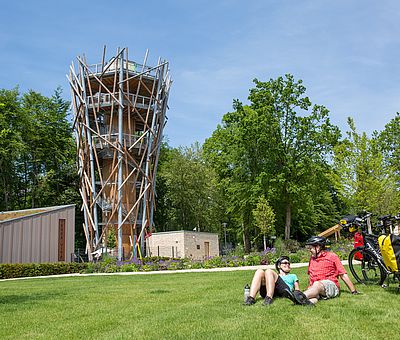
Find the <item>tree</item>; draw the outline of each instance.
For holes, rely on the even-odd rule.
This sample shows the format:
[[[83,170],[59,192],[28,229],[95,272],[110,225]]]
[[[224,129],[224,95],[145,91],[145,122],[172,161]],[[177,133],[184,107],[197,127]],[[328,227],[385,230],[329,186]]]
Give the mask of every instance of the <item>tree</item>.
[[[220,231],[221,217],[217,212],[219,201],[215,175],[213,171],[204,161],[201,146],[197,143],[191,147],[185,148],[170,149],[167,156],[160,165],[158,173],[158,180],[165,185],[164,189],[163,206],[167,211],[162,213],[164,220],[156,219],[163,224],[158,226],[162,230],[173,230],[182,229],[191,230],[195,229],[205,231]]]
[[[400,113],[397,113],[395,117],[387,124],[385,126],[384,130],[377,136],[379,147],[382,152],[384,159],[385,165],[393,171],[396,177],[397,185],[398,189],[400,189],[400,128],[399,130],[400,122]]]
[[[250,243],[251,235],[255,232],[252,227],[253,218],[252,213],[258,198],[262,193],[258,179],[259,174],[261,173],[265,163],[265,157],[268,146],[268,142],[265,138],[265,131],[267,127],[257,112],[235,100],[234,105],[235,111],[224,115],[222,121],[222,126],[218,125],[212,136],[206,140],[204,147],[206,158],[213,167],[218,175],[219,181],[226,198],[227,211],[233,223],[239,226],[236,233],[241,234],[246,252],[250,251]]]
[[[399,206],[399,197],[394,174],[389,162],[384,163],[384,158],[381,150],[377,133],[370,138],[365,133],[358,133],[355,126],[353,119],[349,118],[348,122],[350,130],[347,133],[347,138],[337,145],[335,149],[334,163],[336,176],[335,185],[341,198],[346,204],[346,210],[356,213],[365,210],[370,211],[378,215],[382,215],[390,213],[397,213]]]
[[[296,200],[305,193],[302,189],[307,188],[310,182],[310,172],[320,170],[327,165],[328,157],[340,136],[339,129],[330,123],[329,112],[325,107],[318,105],[312,106],[309,98],[305,96],[306,89],[302,84],[301,80],[297,81],[290,75],[286,75],[285,78],[280,77],[275,80],[264,82],[255,81],[256,87],[250,91],[249,98],[253,109],[265,113],[269,128],[267,132],[270,140],[268,155],[273,176],[269,178],[269,184],[279,192],[285,207],[285,239],[290,238],[292,219],[292,213]]]
[[[249,91],[250,106],[244,106],[238,101],[234,101],[234,111],[224,115],[222,122],[213,133],[212,137],[206,140],[204,147],[207,157],[216,170],[229,195],[229,209],[242,223],[245,250],[249,250],[249,233],[254,233],[252,211],[260,195],[266,195],[275,211],[278,224],[285,223],[284,233],[286,240],[291,236],[294,213],[297,226],[296,232],[300,229],[298,221],[303,211],[311,210],[316,198],[324,197],[332,203],[332,197],[324,194],[322,190],[329,190],[328,177],[324,175],[328,168],[328,161],[333,147],[340,137],[339,129],[330,123],[328,110],[323,106],[311,104],[301,80],[297,81],[290,75],[266,82],[254,81],[256,86]],[[315,183],[322,180],[319,186]]]
[[[260,229],[263,236],[264,250],[266,250],[266,236],[270,236],[275,234],[275,229],[274,225],[275,221],[275,215],[269,203],[265,197],[261,196],[258,201],[256,207],[253,211],[254,218],[256,222],[256,224]]]
[[[165,163],[169,159],[172,148],[168,144],[168,142],[165,137],[160,148],[156,178],[155,197],[155,205],[154,214],[153,218],[154,224],[159,231],[167,231],[169,222],[168,219],[171,203],[167,194],[168,192],[168,187],[166,181],[165,176],[160,175]]]
[[[18,208],[17,194],[20,180],[18,176],[17,169],[18,160],[24,151],[26,146],[24,142],[21,127],[26,124],[26,118],[20,108],[20,101],[18,89],[10,90],[0,89],[0,184],[0,210],[10,210]]]
[[[25,151],[20,160],[19,167],[23,185],[21,192],[23,195],[22,200],[26,207],[35,207],[58,204],[60,195],[71,186],[71,178],[76,182],[76,151],[71,124],[68,120],[68,111],[69,103],[61,98],[61,90],[57,89],[51,99],[33,91],[29,91],[21,97],[21,110],[26,118],[26,123],[21,127]]]

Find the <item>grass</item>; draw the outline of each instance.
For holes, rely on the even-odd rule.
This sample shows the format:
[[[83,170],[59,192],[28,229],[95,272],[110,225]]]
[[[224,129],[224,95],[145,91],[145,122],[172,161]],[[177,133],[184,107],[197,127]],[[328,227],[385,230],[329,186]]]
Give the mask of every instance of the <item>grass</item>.
[[[377,286],[356,286],[363,295],[353,296],[345,289],[339,298],[321,302],[314,308],[293,305],[288,299],[276,299],[273,305],[265,308],[259,299],[255,306],[243,306],[243,286],[251,281],[253,271],[238,271],[234,272],[188,273],[119,276],[98,276],[33,279],[0,282],[0,338],[5,339],[35,338],[48,339],[62,338],[115,339],[133,338],[166,339],[263,339],[267,338],[302,339],[362,339],[397,338],[400,330],[398,319],[400,312],[399,296],[394,289],[385,290]],[[300,277],[301,288],[305,289],[307,276],[303,267],[292,271]]]

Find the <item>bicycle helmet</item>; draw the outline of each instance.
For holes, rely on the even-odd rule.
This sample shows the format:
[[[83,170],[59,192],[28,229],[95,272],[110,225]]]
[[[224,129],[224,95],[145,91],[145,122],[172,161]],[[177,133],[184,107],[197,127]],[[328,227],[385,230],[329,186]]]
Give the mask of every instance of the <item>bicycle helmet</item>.
[[[279,274],[280,266],[281,262],[285,260],[288,260],[286,261],[290,262],[290,260],[288,256],[283,256],[279,257],[275,263],[275,267]]]
[[[306,245],[316,246],[318,245],[322,247],[320,248],[325,248],[326,244],[326,238],[321,236],[312,236],[306,241]]]

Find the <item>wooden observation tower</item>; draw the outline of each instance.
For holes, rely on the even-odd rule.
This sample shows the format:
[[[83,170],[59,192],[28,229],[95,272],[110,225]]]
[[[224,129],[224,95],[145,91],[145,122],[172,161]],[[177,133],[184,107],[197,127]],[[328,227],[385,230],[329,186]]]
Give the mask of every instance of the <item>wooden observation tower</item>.
[[[148,53],[146,52],[143,63],[139,64],[128,59],[128,48],[118,49],[116,55],[107,60],[105,47],[102,62],[97,64],[88,64],[85,56],[78,56],[76,65],[72,63],[68,77],[71,88],[72,104],[75,118],[74,127],[77,137],[80,183],[80,193],[83,201],[84,225],[88,254],[106,246],[108,234],[113,228],[117,236],[118,254],[119,261],[131,254],[135,256],[137,252],[143,253],[145,235],[152,228],[155,197],[155,182],[157,165],[166,117],[167,103],[171,82],[169,74],[168,62],[160,59],[155,67],[146,66]]]

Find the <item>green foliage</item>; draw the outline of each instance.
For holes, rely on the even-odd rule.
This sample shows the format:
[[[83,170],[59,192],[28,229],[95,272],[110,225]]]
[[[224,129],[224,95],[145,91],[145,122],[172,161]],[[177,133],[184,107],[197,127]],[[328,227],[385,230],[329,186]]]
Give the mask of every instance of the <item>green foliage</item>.
[[[11,90],[0,89],[0,198],[0,210],[10,210],[18,207],[18,199],[16,194],[20,185],[18,177],[16,175],[18,162],[17,161],[25,151],[26,147],[26,143],[24,143],[21,126],[26,125],[26,119],[21,110],[18,89]]]
[[[273,210],[269,203],[264,196],[261,196],[258,201],[256,207],[253,211],[253,215],[257,226],[259,227],[261,232],[264,236],[268,236],[275,235],[275,229],[274,225],[275,221],[275,215]]]
[[[217,181],[214,172],[205,162],[202,155],[202,150],[198,143],[189,148],[163,149],[164,155],[158,171],[158,180],[163,186],[163,200],[161,204],[164,208],[163,219],[158,218],[159,226],[155,225],[161,231],[182,229],[191,230],[198,227],[201,231],[220,231],[223,218],[220,213],[222,204],[217,186]]]
[[[400,128],[399,130],[400,122],[400,113],[397,112],[394,118],[390,122],[386,124],[384,130],[379,133],[377,137],[378,138],[380,150],[382,151],[384,157],[385,165],[391,169],[395,173],[397,180],[398,186],[400,182]]]
[[[0,180],[0,193],[3,199],[0,200],[0,210],[6,210],[30,208],[61,204],[75,203],[80,200],[77,188],[77,174],[75,145],[73,137],[71,124],[68,118],[68,111],[69,103],[61,98],[61,89],[57,89],[52,97],[48,98],[34,91],[30,91],[20,96],[18,89],[12,90],[0,90]]]
[[[327,166],[327,161],[333,145],[335,145],[340,135],[338,128],[330,123],[328,110],[324,107],[319,105],[312,106],[311,102],[305,94],[306,90],[301,80],[295,81],[293,76],[287,75],[268,82],[260,82],[255,79],[256,87],[250,91],[249,98],[253,109],[263,113],[268,121],[266,133],[268,142],[268,151],[266,155],[269,165],[264,174],[263,182],[269,192],[274,192],[277,199],[284,204],[280,207],[285,223],[285,239],[290,238],[292,222],[292,213],[296,218],[296,214],[302,207],[302,202],[315,202],[314,197],[320,195],[317,189],[316,182],[324,179],[323,175]],[[305,209],[310,210],[312,203]],[[327,182],[326,178],[322,183]]]
[[[24,277],[44,276],[51,275],[68,274],[75,273],[79,273],[86,270],[88,264],[84,263],[72,263],[59,262],[55,263],[43,263],[39,264],[35,263],[21,264],[20,263],[14,264],[0,264],[0,279],[4,279]]]
[[[278,257],[284,255],[288,255],[292,263],[303,262],[308,262],[310,253],[295,240],[283,240],[279,237],[275,242],[275,248],[268,248],[262,252],[253,252],[244,256],[243,248],[234,253],[224,256],[220,256],[210,257],[203,260],[194,260],[187,258],[147,257],[140,260],[133,260],[126,262],[119,261],[114,257],[104,254],[101,261],[88,263],[68,263],[60,262],[56,263],[30,264],[0,264],[0,279],[63,274],[78,273],[107,273],[126,272],[149,271],[177,270],[188,269],[232,267],[262,265],[274,264]],[[349,240],[340,240],[342,241],[332,243],[330,247],[342,260],[347,259],[349,253],[353,248],[353,243]]]
[[[292,263],[306,263],[308,262],[310,258],[310,254],[309,251],[303,248],[304,249],[299,249],[299,250],[293,253],[286,253],[290,255],[289,256]]]
[[[330,182],[326,175],[329,171],[328,162],[332,148],[340,137],[339,129],[330,123],[328,111],[325,107],[318,105],[312,106],[311,102],[305,94],[306,90],[301,80],[295,81],[293,76],[288,75],[266,82],[255,80],[255,87],[249,91],[250,106],[244,106],[238,101],[233,102],[235,111],[225,114],[222,121],[213,134],[203,145],[207,159],[215,168],[226,194],[229,212],[240,227],[245,241],[245,252],[250,250],[250,236],[256,239],[259,232],[254,227],[253,211],[260,196],[267,197],[276,216],[277,233],[287,238],[292,234],[306,235],[314,226],[315,221],[331,220],[336,211],[330,191]]]
[[[340,239],[342,240],[334,241],[330,244],[329,245],[329,250],[332,251],[338,255],[341,260],[347,260],[348,258],[349,253],[353,250],[354,246],[354,240],[352,239]]]
[[[17,88],[12,90],[0,89],[0,211],[14,210],[57,205],[72,204],[81,205],[81,199],[78,188],[79,183],[77,171],[75,142],[73,137],[71,122],[68,116],[69,102],[61,98],[61,88],[56,89],[52,97],[46,97],[34,91],[30,91],[21,95]],[[83,248],[83,228],[77,228],[76,242],[78,247]],[[81,210],[76,208],[76,226],[82,226],[83,218]]]
[[[237,256],[244,257],[245,253],[243,244],[240,243],[236,245],[236,247],[229,252],[228,255],[235,256]]]
[[[298,241],[294,240],[285,240],[280,237],[279,237],[275,240],[274,245],[274,247],[278,256],[280,256],[292,254],[296,253],[296,252],[304,250],[304,248]],[[308,255],[310,254],[307,251]]]
[[[350,130],[347,134],[347,138],[336,146],[334,159],[335,175],[334,182],[341,200],[345,203],[346,213],[357,213],[364,210],[370,211],[377,215],[392,214],[396,214],[400,206],[400,199],[395,174],[392,167],[389,162],[385,160],[381,140],[375,136],[371,138],[367,137],[366,133],[358,133],[353,120],[349,117],[348,122]],[[384,144],[383,148],[387,148]]]
[[[139,265],[134,263],[132,263],[123,265],[120,268],[122,269],[119,271],[124,272],[135,272],[139,271],[140,267]]]
[[[111,249],[115,248],[117,243],[116,237],[115,230],[112,226],[111,228],[108,228],[107,239],[107,247]]]

